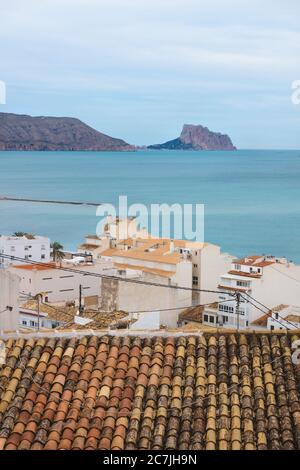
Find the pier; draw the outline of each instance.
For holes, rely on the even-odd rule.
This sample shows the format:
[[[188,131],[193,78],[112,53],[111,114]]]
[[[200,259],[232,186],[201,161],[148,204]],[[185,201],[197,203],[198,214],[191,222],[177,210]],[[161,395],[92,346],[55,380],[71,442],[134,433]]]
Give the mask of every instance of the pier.
[[[87,206],[91,206],[96,207],[100,205],[102,205],[102,203],[89,202],[71,201],[49,200],[38,199],[24,198],[19,197],[1,196],[0,194],[0,201],[5,201],[26,202],[36,203],[55,204],[70,205]]]

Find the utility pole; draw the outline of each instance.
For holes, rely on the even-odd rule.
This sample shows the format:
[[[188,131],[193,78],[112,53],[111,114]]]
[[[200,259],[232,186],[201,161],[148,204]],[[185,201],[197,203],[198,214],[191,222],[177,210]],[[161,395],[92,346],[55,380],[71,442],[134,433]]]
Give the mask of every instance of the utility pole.
[[[237,292],[236,295],[236,306],[237,322],[237,330],[239,330],[240,324],[240,308],[241,296],[240,292]]]
[[[79,288],[79,313],[80,317],[82,315],[84,311],[84,307],[82,301],[82,286],[80,283]]]

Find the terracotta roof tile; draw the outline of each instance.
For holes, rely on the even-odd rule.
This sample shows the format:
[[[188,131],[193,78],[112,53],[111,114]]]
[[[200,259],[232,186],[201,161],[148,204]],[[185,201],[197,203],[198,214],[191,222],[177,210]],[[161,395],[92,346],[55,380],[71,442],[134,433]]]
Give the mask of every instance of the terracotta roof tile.
[[[8,352],[6,364],[0,369],[0,449],[29,449],[33,450],[50,449],[94,449],[120,450],[124,449],[237,450],[300,449],[300,371],[292,362],[292,337],[285,335],[207,334],[201,337],[153,338],[88,337],[67,339],[11,340],[6,342]]]

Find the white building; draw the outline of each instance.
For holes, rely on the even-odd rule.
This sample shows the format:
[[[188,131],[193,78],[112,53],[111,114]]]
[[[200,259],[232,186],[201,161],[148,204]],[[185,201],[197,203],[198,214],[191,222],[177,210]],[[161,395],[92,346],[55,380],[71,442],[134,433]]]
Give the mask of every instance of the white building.
[[[40,309],[40,314],[36,311],[31,309],[25,308],[21,306],[19,309],[19,327],[22,328],[37,330],[38,328],[43,329],[52,329],[57,327],[63,324],[63,323],[54,319],[49,317],[47,313],[43,311],[43,308]]]
[[[129,235],[138,238],[148,238],[149,234],[144,229],[142,230],[138,229],[135,217],[122,219],[120,218],[113,218],[112,216],[108,216],[103,225],[103,232],[98,235],[86,235],[84,243],[78,246],[78,252],[87,255],[92,255],[95,261],[96,260],[101,258],[101,253],[109,248],[115,247],[118,241],[128,239]]]
[[[7,258],[1,257],[1,254],[12,256],[24,259],[42,262],[46,262],[46,263],[50,261],[50,241],[47,237],[26,235],[20,237],[14,236],[5,236],[1,235],[0,238],[0,267],[5,268],[11,264],[15,264],[17,262]]]
[[[156,285],[144,285],[140,283],[102,281],[102,299],[107,310],[124,310],[130,312],[148,310],[159,310],[174,309],[167,314],[173,318],[174,327],[178,319],[178,313],[183,309],[193,304],[210,302],[218,299],[218,293],[198,292],[196,289],[217,290],[218,279],[222,270],[228,268],[232,259],[229,255],[222,255],[218,246],[204,243],[155,238],[140,238],[132,237],[125,240],[117,240],[114,248],[110,248],[101,253],[101,258],[111,260],[118,276],[122,276],[126,279],[134,279],[148,283],[165,285],[170,287],[163,287]],[[169,317],[168,324],[172,323]]]
[[[19,323],[19,317],[18,304],[20,284],[20,278],[15,274],[11,273],[6,270],[0,270],[0,330],[17,330]]]
[[[59,266],[54,263],[44,265],[27,265],[23,264],[19,265],[13,265],[8,268],[9,272],[17,273],[20,278],[20,292],[27,296],[34,296],[39,293],[43,293],[44,302],[55,303],[62,303],[79,300],[80,284],[82,287],[82,297],[86,304],[98,306],[99,299],[101,292],[101,278],[91,275],[103,272],[107,266],[107,262],[97,264],[89,263],[77,265],[72,265],[63,263]],[[59,267],[69,269],[73,272],[64,271]]]
[[[250,326],[256,329],[280,330],[293,329],[300,329],[300,306],[283,305],[283,304],[270,309],[272,310],[266,314],[264,314],[255,320]]]
[[[284,304],[289,305],[300,305],[300,291],[299,287],[300,279],[300,266],[294,264],[289,262],[284,258],[277,258],[270,256],[250,256],[233,262],[230,271],[221,276],[219,286],[220,291],[218,308],[213,313],[212,309],[205,309],[203,317],[205,322],[213,326],[222,326],[232,328],[252,328],[258,318],[267,314],[272,315],[272,306]],[[240,297],[240,306],[239,311],[237,311],[237,293]]]
[[[300,306],[293,306],[281,305],[272,309],[272,315],[268,316],[267,323],[267,328],[270,330],[296,329],[300,329]]]

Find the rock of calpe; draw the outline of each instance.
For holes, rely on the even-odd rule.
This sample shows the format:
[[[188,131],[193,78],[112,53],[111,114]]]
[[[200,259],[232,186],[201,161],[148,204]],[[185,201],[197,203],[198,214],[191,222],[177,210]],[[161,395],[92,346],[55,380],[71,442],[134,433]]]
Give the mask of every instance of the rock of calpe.
[[[0,150],[43,150],[47,151],[64,150],[68,151],[75,150],[106,151],[130,151],[135,150],[135,147],[130,145],[121,139],[114,138],[99,132],[76,118],[64,117],[36,117],[6,113],[0,113]]]
[[[154,149],[183,150],[236,150],[236,148],[228,135],[210,131],[208,128],[201,125],[192,125],[184,124],[180,137],[162,144],[151,145],[147,148]]]

